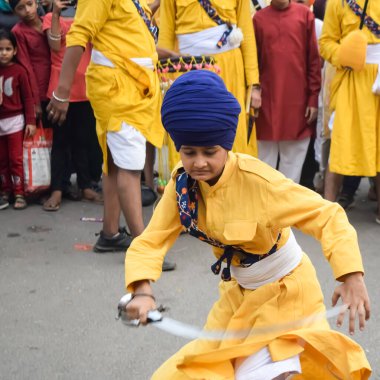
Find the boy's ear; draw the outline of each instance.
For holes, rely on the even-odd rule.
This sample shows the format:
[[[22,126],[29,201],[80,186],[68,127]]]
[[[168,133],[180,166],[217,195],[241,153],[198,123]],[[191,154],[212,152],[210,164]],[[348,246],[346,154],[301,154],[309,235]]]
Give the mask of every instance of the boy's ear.
[[[17,52],[17,46],[16,48],[15,46],[13,55],[16,56]]]

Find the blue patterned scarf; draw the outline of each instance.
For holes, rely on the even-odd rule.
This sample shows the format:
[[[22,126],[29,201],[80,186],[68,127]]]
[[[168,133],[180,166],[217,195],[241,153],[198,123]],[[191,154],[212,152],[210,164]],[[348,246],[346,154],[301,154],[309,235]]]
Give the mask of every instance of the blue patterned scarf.
[[[378,38],[380,38],[380,25],[368,15],[366,14],[363,15],[364,11],[356,2],[355,0],[346,0],[347,3],[351,10],[361,19],[362,19],[367,28]],[[364,21],[363,19],[364,16]]]

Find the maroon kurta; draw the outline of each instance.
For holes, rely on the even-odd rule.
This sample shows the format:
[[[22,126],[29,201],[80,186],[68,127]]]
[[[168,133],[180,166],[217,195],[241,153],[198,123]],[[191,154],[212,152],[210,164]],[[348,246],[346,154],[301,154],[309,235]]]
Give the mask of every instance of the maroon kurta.
[[[305,113],[307,106],[318,108],[318,96],[321,84],[321,72],[320,61],[314,23],[314,15],[307,7],[292,2],[287,9],[280,10],[271,5],[256,13],[254,17],[254,24],[258,55],[260,78],[262,89],[262,104],[256,124],[258,140],[282,141],[287,140],[301,140],[312,135],[315,127],[306,123]]]

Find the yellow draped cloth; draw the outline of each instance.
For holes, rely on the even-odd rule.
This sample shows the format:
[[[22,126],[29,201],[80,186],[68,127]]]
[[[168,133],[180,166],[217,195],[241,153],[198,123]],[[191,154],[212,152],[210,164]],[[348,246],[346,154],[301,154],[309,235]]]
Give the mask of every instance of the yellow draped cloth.
[[[337,72],[331,84],[331,109],[335,111],[335,119],[332,134],[330,157],[330,170],[340,174],[362,176],[375,176],[380,170],[380,96],[373,94],[371,89],[378,72],[378,65],[372,64],[366,64],[364,70],[357,72],[344,69],[339,65],[338,54],[341,40],[351,32],[359,29],[360,19],[349,7],[344,0],[328,0],[322,35],[320,39],[320,50],[322,57],[337,68]],[[367,14],[380,24],[380,1],[369,1],[367,10]],[[363,30],[370,44],[380,44],[380,38],[376,38],[365,26]],[[358,4],[363,8],[365,0],[357,0]]]
[[[235,280],[221,283],[219,289],[220,297],[211,309],[205,326],[206,330],[223,331],[250,330],[253,334],[243,339],[215,341],[198,339],[190,342],[159,368],[152,380],[234,380],[234,359],[251,355],[268,345],[273,361],[279,361],[300,353],[302,375],[295,378],[304,380],[368,379],[371,373],[369,364],[361,347],[345,336],[330,329],[327,321],[323,318],[293,330],[267,330],[265,334],[255,334],[255,328],[265,328],[278,324],[297,321],[313,314],[325,312],[323,297],[313,265],[305,253],[298,267],[285,277],[252,290],[243,289]],[[211,186],[201,181],[198,205],[198,225],[207,235],[227,245],[234,244],[246,251],[263,254],[269,251],[282,230],[279,248],[287,242],[291,225],[321,241],[324,254],[330,264],[337,279],[348,273],[363,272],[363,268],[355,230],[349,223],[346,215],[339,205],[324,200],[316,193],[293,183],[278,172],[251,156],[230,152],[222,175],[215,186]],[[125,276],[128,291],[134,291],[133,282],[146,279],[155,281],[160,277],[164,257],[182,231],[176,199],[175,184],[173,178],[167,186],[149,224],[141,236],[134,240],[126,255]],[[216,257],[220,257],[222,249],[212,248]]]

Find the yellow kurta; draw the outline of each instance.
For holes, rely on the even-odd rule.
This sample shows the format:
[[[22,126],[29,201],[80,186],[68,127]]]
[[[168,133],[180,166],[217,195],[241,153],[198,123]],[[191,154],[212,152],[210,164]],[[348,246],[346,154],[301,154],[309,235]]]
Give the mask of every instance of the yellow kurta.
[[[288,180],[281,174],[255,158],[230,152],[223,174],[215,186],[200,182],[199,213],[199,228],[212,237],[227,245],[237,245],[246,251],[261,254],[268,252],[275,242],[280,230],[282,234],[279,247],[287,242],[291,225],[320,240],[324,254],[332,267],[335,278],[339,278],[345,274],[363,270],[356,234],[340,205],[324,200],[317,194]],[[161,367],[153,376],[153,380],[185,380],[192,379],[215,380],[234,380],[233,362],[235,358],[248,356],[268,345],[273,360],[281,360],[300,353],[303,375],[297,378],[306,380],[335,379],[332,373],[343,379],[368,379],[370,372],[370,367],[360,346],[340,333],[330,330],[327,320],[322,319],[307,327],[285,332],[274,331],[260,336],[254,335],[243,340],[215,342],[196,340],[188,344]],[[205,328],[211,330],[224,330],[249,329],[298,320],[306,316],[324,311],[323,297],[313,266],[305,253],[300,265],[284,278],[254,290],[242,289],[235,280],[220,283],[220,297],[211,310]],[[126,255],[126,284],[128,291],[133,291],[133,282],[145,279],[156,281],[160,276],[164,257],[182,230],[176,201],[175,184],[171,179],[144,233],[134,240]],[[213,248],[214,254],[220,258],[221,249]]]
[[[89,40],[94,48],[104,54],[114,64],[115,68],[98,65],[91,62],[87,72],[87,94],[93,108],[97,122],[97,132],[104,159],[104,169],[107,173],[107,152],[106,133],[119,131],[123,122],[133,126],[142,133],[147,140],[157,147],[162,145],[164,133],[160,118],[161,95],[157,73],[133,63],[130,58],[151,58],[156,65],[157,57],[154,39],[132,1],[126,0],[104,0],[100,1],[86,0],[80,0],[78,6],[74,22],[67,37],[67,46],[85,46]],[[139,1],[148,15],[150,10],[145,0]]]
[[[253,28],[252,20],[250,16],[250,0],[211,0],[213,5],[222,19],[237,25],[242,30],[244,38],[240,48],[214,55],[221,72],[221,76],[225,83],[227,88],[237,99],[242,109],[239,120],[233,151],[257,156],[257,148],[255,130],[253,130],[249,143],[247,138],[246,101],[246,89],[249,84],[259,84],[259,78],[256,45]],[[160,29],[158,46],[172,50],[176,48],[176,35],[195,33],[218,25],[210,18],[197,0],[162,0],[160,10]],[[171,170],[174,162],[176,163],[180,160],[173,143],[169,145]]]
[[[359,29],[360,21],[359,17],[354,14],[345,1],[339,0],[328,0],[322,35],[320,39],[320,52],[323,58],[334,65],[337,69],[337,73],[331,85],[331,108],[336,111],[332,134],[330,158],[330,170],[339,174],[365,176],[375,176],[380,170],[380,96],[373,94],[371,90],[378,71],[378,65],[367,64],[364,70],[357,72],[346,70],[339,66],[338,57],[339,42],[352,31]],[[371,16],[376,22],[380,23],[380,1],[370,1],[368,5],[367,14]],[[369,44],[380,44],[380,38],[376,38],[365,26],[364,31]],[[358,4],[363,8],[365,0],[357,0]]]

